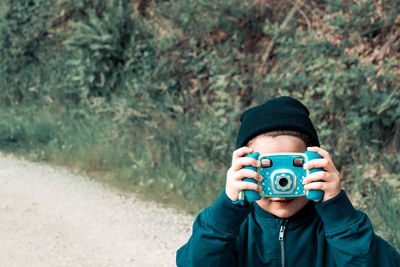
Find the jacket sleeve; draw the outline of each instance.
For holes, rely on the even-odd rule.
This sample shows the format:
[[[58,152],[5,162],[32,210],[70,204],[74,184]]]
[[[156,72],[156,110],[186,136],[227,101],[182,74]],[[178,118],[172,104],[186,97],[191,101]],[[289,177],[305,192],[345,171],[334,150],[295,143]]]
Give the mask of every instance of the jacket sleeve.
[[[211,266],[215,267],[222,266],[236,266],[236,255],[235,242],[239,234],[240,226],[250,212],[251,207],[243,207],[234,205],[226,195],[224,190],[221,195],[214,205],[207,208],[198,215],[193,225],[192,234],[188,242],[177,251],[176,258],[177,266]]]
[[[355,266],[359,267],[364,266],[400,266],[400,254],[384,240],[374,234],[373,228],[367,215],[364,213],[355,209],[343,190],[339,195],[325,202],[315,204],[316,208],[324,224],[325,233],[329,248],[333,255],[337,266]]]

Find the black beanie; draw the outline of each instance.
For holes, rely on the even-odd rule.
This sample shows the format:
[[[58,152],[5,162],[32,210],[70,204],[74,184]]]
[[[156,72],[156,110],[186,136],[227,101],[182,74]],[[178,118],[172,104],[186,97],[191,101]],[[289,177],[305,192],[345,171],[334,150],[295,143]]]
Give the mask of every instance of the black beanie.
[[[277,130],[290,130],[297,131],[306,135],[310,138],[310,146],[320,146],[317,133],[309,117],[309,111],[302,103],[297,100],[290,97],[285,96],[268,100],[268,101],[261,105],[249,109],[242,113],[240,117],[241,124],[239,130],[236,143],[236,149],[244,146],[254,137],[261,134]]]

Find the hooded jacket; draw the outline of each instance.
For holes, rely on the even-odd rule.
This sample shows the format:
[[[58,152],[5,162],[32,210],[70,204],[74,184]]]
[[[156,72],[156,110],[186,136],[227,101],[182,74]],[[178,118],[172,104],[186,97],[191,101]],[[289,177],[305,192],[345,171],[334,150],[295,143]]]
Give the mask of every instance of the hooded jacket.
[[[323,267],[338,266],[386,266],[400,266],[400,254],[384,240],[374,234],[372,226],[366,214],[355,209],[343,190],[339,195],[327,201],[315,204],[311,201],[301,210],[288,219],[279,218],[265,211],[254,202],[249,207],[235,206],[223,192],[214,205],[207,208],[198,215],[193,225],[192,235],[187,243],[177,251],[176,266],[210,266],[214,267],[223,266],[247,266],[251,267],[264,266],[319,266]]]

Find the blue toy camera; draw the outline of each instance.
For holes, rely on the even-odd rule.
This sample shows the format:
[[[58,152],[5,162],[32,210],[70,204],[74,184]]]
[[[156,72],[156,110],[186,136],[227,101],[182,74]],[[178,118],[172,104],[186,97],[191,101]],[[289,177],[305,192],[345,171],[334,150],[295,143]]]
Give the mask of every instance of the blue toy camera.
[[[323,171],[321,168],[316,168],[309,170],[303,170],[303,164],[311,160],[321,158],[320,154],[313,152],[307,151],[304,153],[285,153],[265,154],[261,155],[257,152],[246,156],[247,157],[251,157],[261,162],[261,167],[257,168],[250,166],[245,166],[244,168],[253,170],[261,174],[263,179],[260,183],[251,178],[244,178],[243,181],[257,183],[262,187],[262,191],[258,192],[251,190],[244,190],[244,194],[240,194],[239,199],[243,200],[252,201],[259,200],[262,196],[269,197],[291,197],[306,196],[306,198],[317,202],[323,199],[323,190],[312,190],[308,191],[304,189],[303,181],[305,177],[314,172]]]

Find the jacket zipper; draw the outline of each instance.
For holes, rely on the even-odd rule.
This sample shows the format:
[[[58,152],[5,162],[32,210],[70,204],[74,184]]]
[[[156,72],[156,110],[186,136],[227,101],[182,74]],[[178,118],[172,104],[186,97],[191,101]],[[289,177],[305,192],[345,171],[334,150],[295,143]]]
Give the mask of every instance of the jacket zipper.
[[[288,220],[285,220],[281,225],[280,227],[279,238],[281,246],[281,266],[284,267],[285,267],[285,257],[284,240],[284,235],[286,227]]]

